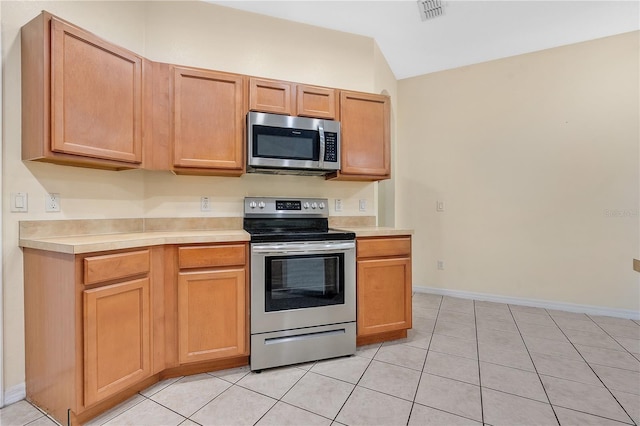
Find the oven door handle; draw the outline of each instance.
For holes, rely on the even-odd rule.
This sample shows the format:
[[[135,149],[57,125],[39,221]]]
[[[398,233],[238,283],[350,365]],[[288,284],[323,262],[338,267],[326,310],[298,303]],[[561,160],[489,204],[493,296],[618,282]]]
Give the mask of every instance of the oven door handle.
[[[252,247],[252,253],[269,254],[285,254],[289,253],[310,254],[316,253],[339,252],[354,249],[356,244],[352,241],[347,242],[324,244],[323,243],[294,245],[290,244],[273,244],[261,245]]]

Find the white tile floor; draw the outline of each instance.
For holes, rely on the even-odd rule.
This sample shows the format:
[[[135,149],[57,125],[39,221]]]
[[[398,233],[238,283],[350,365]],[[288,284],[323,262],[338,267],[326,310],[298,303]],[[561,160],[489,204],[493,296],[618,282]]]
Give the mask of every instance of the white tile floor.
[[[166,380],[149,388],[89,423],[95,425],[375,425],[614,425],[640,424],[640,322],[628,320],[423,294],[414,294],[414,327],[406,340],[361,347],[355,356],[269,370],[259,374],[250,373],[247,367]],[[0,425],[53,425],[52,421],[24,400],[0,410]]]

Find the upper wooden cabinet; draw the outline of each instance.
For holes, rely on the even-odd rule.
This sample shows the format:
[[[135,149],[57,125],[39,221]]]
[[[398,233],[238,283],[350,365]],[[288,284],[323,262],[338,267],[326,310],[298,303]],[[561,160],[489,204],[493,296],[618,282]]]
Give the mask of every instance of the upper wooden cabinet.
[[[297,84],[296,88],[297,100],[297,115],[306,117],[330,119],[332,120],[337,119],[337,112],[339,107],[337,105],[338,98],[334,89]]]
[[[337,91],[334,89],[293,83],[289,82],[256,78],[249,78],[249,109],[254,111],[315,118],[332,119],[337,119],[338,103]]]
[[[201,174],[240,175],[244,173],[245,164],[244,155],[244,93],[243,76],[200,69],[174,66],[172,70],[172,90],[170,90],[172,118],[170,123],[173,152],[173,165],[176,173]]]
[[[21,35],[22,57],[22,159],[115,170],[137,168],[171,171],[178,174],[241,176],[246,170],[245,118],[248,110],[341,121],[341,170],[326,178],[344,180],[381,180],[390,178],[390,97],[254,77],[150,61],[45,12],[22,27]]]
[[[294,106],[295,108],[295,88],[292,83],[273,80],[254,78],[249,78],[249,109],[252,111],[289,115],[295,115]]]
[[[120,169],[139,167],[142,162],[143,92],[143,58],[129,51],[111,44],[86,31],[65,22],[44,12],[22,28],[21,36],[22,50],[22,156],[24,160],[33,160],[101,168]]]
[[[345,91],[340,91],[341,152],[341,168],[340,172],[329,177],[345,180],[381,180],[390,178],[390,101],[388,96]]]

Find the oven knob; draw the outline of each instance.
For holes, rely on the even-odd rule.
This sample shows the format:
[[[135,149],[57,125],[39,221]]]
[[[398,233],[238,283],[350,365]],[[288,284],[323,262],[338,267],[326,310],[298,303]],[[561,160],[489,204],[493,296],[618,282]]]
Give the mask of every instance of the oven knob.
[[[258,203],[258,206],[260,209],[264,209],[266,206],[266,204],[262,201]]]
[[[253,202],[250,202],[249,206],[251,209],[255,209],[257,207],[257,203],[255,201],[251,201]]]
[[[313,209],[316,209],[318,206],[316,202],[314,202],[311,204],[311,208]]]
[[[320,202],[319,204],[319,208],[322,209],[326,208],[325,207],[325,206],[324,202]]]
[[[303,208],[306,209],[310,208],[309,207],[309,203],[307,202],[306,202],[303,204]]]

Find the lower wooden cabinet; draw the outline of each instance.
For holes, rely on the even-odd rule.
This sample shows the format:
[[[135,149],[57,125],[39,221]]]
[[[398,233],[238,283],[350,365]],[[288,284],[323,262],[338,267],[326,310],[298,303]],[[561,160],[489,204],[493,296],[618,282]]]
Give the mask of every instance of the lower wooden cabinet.
[[[217,359],[248,354],[246,328],[246,272],[244,268],[187,272],[180,272],[178,278],[178,314],[179,360],[180,364]]]
[[[144,248],[77,255],[24,248],[25,330],[25,362],[27,399],[46,410],[60,423],[80,423],[114,405],[150,384],[153,377],[153,332],[154,296],[163,294],[163,277],[153,275],[152,265],[162,263],[162,247]]]
[[[163,378],[247,365],[249,352],[248,313],[247,244],[243,243],[176,246],[171,245],[82,254],[71,254],[24,248],[26,379],[27,399],[45,410],[61,424],[81,424]]]
[[[407,236],[394,237],[357,238],[357,330],[358,344],[364,344],[406,336],[406,330],[412,327],[412,292],[411,237]]]
[[[247,365],[249,352],[249,301],[248,276],[249,244],[243,242],[158,246],[77,255],[24,248],[26,371],[27,399],[44,409],[61,423],[81,424],[163,378]],[[402,337],[411,326],[411,236],[357,238],[357,343],[364,344]]]
[[[151,344],[150,279],[146,277],[83,291],[84,380],[84,396],[85,404],[89,405],[113,395],[150,376],[151,376]]]

